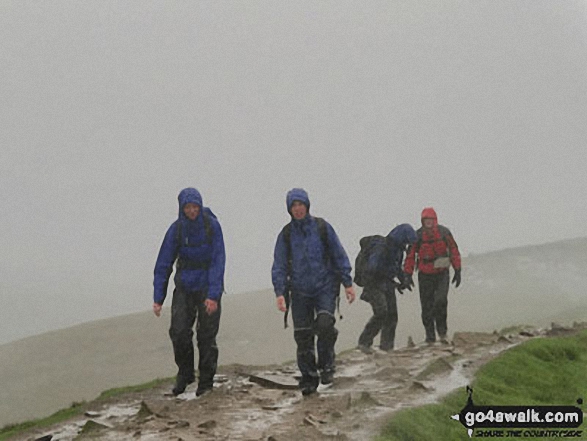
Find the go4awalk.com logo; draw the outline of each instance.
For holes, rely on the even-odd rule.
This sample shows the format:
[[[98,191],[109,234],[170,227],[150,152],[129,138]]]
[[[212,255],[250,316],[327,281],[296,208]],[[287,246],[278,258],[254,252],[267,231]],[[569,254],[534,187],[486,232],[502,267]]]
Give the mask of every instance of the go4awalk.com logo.
[[[581,438],[584,431],[577,429],[583,424],[583,413],[581,409],[575,406],[475,406],[472,397],[473,390],[467,385],[468,398],[466,406],[457,414],[451,416],[455,421],[460,421],[467,430],[469,437],[499,438],[503,437],[548,438]],[[582,405],[584,400],[578,399],[577,404]]]

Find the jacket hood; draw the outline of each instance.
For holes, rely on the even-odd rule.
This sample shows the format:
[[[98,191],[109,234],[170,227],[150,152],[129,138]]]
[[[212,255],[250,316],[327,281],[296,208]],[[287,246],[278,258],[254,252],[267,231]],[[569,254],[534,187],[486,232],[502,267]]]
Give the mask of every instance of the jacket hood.
[[[291,208],[294,202],[295,201],[299,201],[305,204],[307,208],[309,214],[310,206],[310,201],[307,193],[304,189],[300,188],[294,188],[287,193],[286,200],[287,211],[291,216]]]
[[[395,227],[387,236],[388,240],[390,240],[394,243],[403,246],[409,245],[417,241],[417,234],[413,227],[409,224],[402,224]]]
[[[427,207],[425,208],[424,208],[421,215],[421,219],[430,218],[434,220],[434,226],[437,226],[438,222],[437,217],[437,215],[435,211],[432,207]]]
[[[197,189],[193,188],[185,188],[180,192],[178,196],[179,208],[179,218],[185,218],[185,214],[183,213],[183,209],[185,205],[189,203],[193,203],[200,206],[201,210],[203,206],[202,197],[200,193]]]

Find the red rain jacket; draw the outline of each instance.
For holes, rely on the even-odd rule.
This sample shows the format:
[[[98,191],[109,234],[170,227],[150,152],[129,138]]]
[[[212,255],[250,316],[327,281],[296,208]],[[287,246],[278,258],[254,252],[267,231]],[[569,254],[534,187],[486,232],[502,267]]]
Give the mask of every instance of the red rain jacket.
[[[417,230],[418,237],[418,241],[410,247],[405,261],[404,272],[408,274],[412,274],[417,264],[418,271],[427,274],[437,274],[447,270],[447,268],[434,268],[434,260],[439,257],[449,257],[451,265],[456,270],[461,268],[461,259],[457,244],[448,228],[438,224],[437,219],[437,214],[433,208],[425,208],[422,212],[421,219],[430,218],[434,219],[434,225],[432,229],[428,230],[423,227]]]

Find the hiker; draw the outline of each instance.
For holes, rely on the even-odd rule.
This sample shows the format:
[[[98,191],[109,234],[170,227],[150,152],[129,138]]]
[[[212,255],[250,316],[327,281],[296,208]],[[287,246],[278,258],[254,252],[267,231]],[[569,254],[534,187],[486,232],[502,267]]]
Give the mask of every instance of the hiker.
[[[370,304],[373,310],[373,315],[367,323],[359,338],[358,349],[365,353],[372,353],[371,347],[376,336],[380,331],[380,349],[384,351],[392,351],[394,347],[395,332],[398,320],[398,316],[395,289],[402,295],[405,288],[411,290],[411,286],[406,286],[402,269],[403,258],[408,246],[416,242],[417,236],[412,226],[408,224],[401,224],[393,229],[386,237],[380,236],[370,236],[360,239],[361,250],[356,260],[355,269],[355,283],[364,288],[360,298]]]
[[[332,383],[335,366],[335,356],[334,347],[338,333],[335,327],[335,310],[340,290],[340,283],[345,287],[346,298],[350,304],[355,300],[355,293],[352,283],[350,262],[332,226],[323,219],[309,215],[310,203],[307,192],[296,187],[287,193],[286,204],[291,220],[278,235],[275,247],[272,271],[272,278],[278,309],[285,313],[286,327],[291,295],[291,306],[294,329],[294,338],[297,344],[297,363],[302,375],[298,384],[304,396],[314,393],[320,382],[325,385]],[[316,350],[318,354],[317,363],[315,353],[315,334],[317,338]]]
[[[409,250],[404,267],[407,285],[414,286],[412,273],[417,265],[420,296],[422,312],[422,320],[425,330],[427,343],[431,344],[435,342],[437,333],[442,344],[448,344],[447,335],[447,299],[449,288],[449,268],[451,264],[454,269],[454,275],[452,282],[458,288],[461,282],[461,259],[457,244],[448,228],[438,224],[436,211],[432,208],[424,208],[421,215],[422,227],[417,230],[418,240]]]
[[[203,206],[201,194],[195,188],[185,188],[178,194],[179,212],[178,218],[168,229],[160,249],[154,271],[154,295],[153,312],[159,318],[167,292],[168,283],[174,262],[176,262],[175,281],[171,311],[171,324],[169,332],[173,345],[175,359],[178,369],[175,386],[172,391],[176,396],[184,392],[187,386],[195,381],[194,368],[193,326],[196,320],[197,340],[199,355],[197,397],[212,390],[214,377],[217,367],[218,352],[216,337],[219,327],[225,265],[225,251],[222,230],[216,217],[209,208]]]

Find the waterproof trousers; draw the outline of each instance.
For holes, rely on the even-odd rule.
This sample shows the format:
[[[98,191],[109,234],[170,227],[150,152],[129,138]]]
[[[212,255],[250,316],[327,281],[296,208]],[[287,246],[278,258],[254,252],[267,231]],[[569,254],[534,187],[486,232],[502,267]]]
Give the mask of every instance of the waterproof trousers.
[[[199,375],[198,385],[205,388],[213,386],[213,379],[217,369],[218,349],[215,339],[219,329],[221,310],[220,301],[218,301],[218,309],[211,315],[207,314],[205,305],[206,293],[201,291],[191,292],[176,288],[173,294],[171,325],[169,332],[173,345],[175,360],[178,367],[178,375],[191,382],[194,378],[194,362],[193,327],[196,322],[196,336],[199,355],[198,371]]]
[[[319,383],[319,371],[323,373],[332,373],[335,368],[335,352],[334,348],[338,333],[335,327],[335,309],[337,292],[333,289],[329,288],[310,296],[299,293],[292,293],[291,305],[292,317],[294,325],[294,336],[297,346],[297,363],[302,376],[300,380],[300,388],[311,387],[317,387]],[[315,336],[318,338],[315,346]],[[316,361],[316,349],[318,357]]]
[[[383,283],[372,286],[365,287],[360,299],[369,302],[373,310],[373,315],[367,323],[359,338],[359,345],[369,347],[371,347],[376,336],[380,331],[380,348],[383,350],[392,350],[394,346],[395,333],[398,321],[398,317],[397,304],[394,285],[390,283]]]
[[[447,309],[449,285],[449,270],[436,274],[427,274],[420,272],[418,274],[419,288],[422,312],[422,320],[425,330],[427,343],[436,341],[436,332],[440,338],[445,338],[447,333]]]

